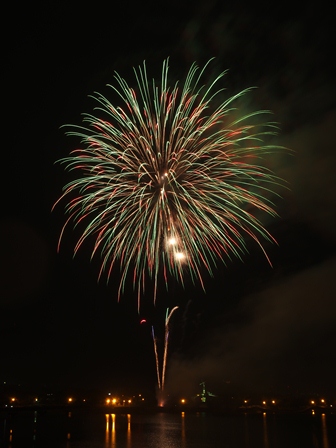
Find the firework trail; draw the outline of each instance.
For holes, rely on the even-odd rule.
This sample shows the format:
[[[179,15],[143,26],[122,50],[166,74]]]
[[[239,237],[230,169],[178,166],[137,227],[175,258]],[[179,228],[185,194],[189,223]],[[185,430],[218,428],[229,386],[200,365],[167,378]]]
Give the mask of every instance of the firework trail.
[[[154,328],[154,326],[152,326],[152,335],[154,347],[155,361],[156,365],[157,379],[158,389],[161,390],[161,384],[160,369],[158,353],[157,346],[157,339],[155,335]]]
[[[152,335],[154,346],[155,359],[156,363],[157,376],[157,380],[159,396],[159,402],[162,407],[164,400],[163,394],[165,383],[165,378],[167,362],[168,349],[169,337],[169,326],[170,320],[173,314],[179,307],[175,306],[169,311],[168,307],[166,311],[165,325],[164,344],[164,348],[161,375],[160,372],[160,368],[158,355],[157,344],[157,339],[154,332],[154,328],[152,325]]]
[[[169,333],[169,323],[172,315],[178,308],[178,306],[175,306],[168,314],[168,308],[167,311],[165,323],[165,340],[163,361],[162,376],[162,382],[161,386],[162,390],[164,389],[165,379],[166,368],[167,358],[168,349]]]
[[[221,73],[207,85],[200,84],[210,60],[201,70],[196,64],[192,65],[183,84],[176,83],[171,88],[168,83],[168,59],[162,65],[161,82],[149,81],[145,63],[134,71],[136,80],[134,89],[116,72],[115,79],[117,86],[109,86],[119,98],[119,105],[114,105],[105,97],[97,92],[93,98],[97,101],[96,115],[84,114],[83,126],[69,125],[67,135],[78,137],[82,143],[68,157],[61,160],[68,170],[77,172],[78,176],[64,187],[63,194],[56,204],[64,198],[69,199],[65,209],[68,217],[60,235],[61,241],[65,228],[70,225],[84,227],[74,249],[75,255],[86,239],[94,239],[92,257],[100,252],[101,262],[99,278],[104,274],[108,280],[115,265],[120,266],[119,299],[127,280],[131,278],[138,295],[138,307],[148,279],[154,282],[154,301],[157,295],[158,279],[163,278],[168,289],[169,276],[175,276],[183,285],[185,276],[189,275],[193,282],[200,281],[203,287],[202,272],[204,267],[211,275],[218,259],[224,262],[232,256],[241,257],[246,250],[246,238],[252,238],[263,249],[263,241],[275,241],[261,223],[260,212],[276,216],[271,198],[275,186],[282,182],[259,161],[265,155],[277,148],[264,142],[267,135],[276,133],[276,126],[271,123],[256,125],[256,118],[267,111],[253,112],[240,117],[232,103],[250,90],[245,90],[227,99],[223,99],[223,89],[216,89],[226,72]]]

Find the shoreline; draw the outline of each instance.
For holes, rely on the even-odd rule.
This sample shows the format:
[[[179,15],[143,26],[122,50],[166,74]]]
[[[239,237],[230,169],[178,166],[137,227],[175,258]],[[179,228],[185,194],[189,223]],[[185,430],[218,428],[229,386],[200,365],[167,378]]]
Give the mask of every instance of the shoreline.
[[[261,415],[265,414],[274,415],[322,415],[320,414],[336,415],[333,407],[314,406],[293,408],[267,408],[259,406],[254,406],[231,409],[223,407],[167,406],[166,407],[154,406],[110,406],[102,405],[82,404],[74,405],[44,405],[18,406],[4,407],[0,408],[0,418],[19,413],[29,412],[46,412],[59,411],[70,412],[74,411],[79,412],[100,412],[103,414],[146,414],[169,413],[180,413],[184,412],[192,414],[199,413],[236,416],[247,415]]]

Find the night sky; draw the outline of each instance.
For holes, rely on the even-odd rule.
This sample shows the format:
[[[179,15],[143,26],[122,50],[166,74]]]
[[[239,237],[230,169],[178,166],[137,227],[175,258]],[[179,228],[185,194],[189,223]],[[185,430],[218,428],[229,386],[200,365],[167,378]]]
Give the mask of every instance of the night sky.
[[[123,3],[122,9],[113,9],[99,2],[63,7],[57,2],[35,2],[33,6],[10,6],[6,13],[6,31],[3,38],[2,127],[2,152],[0,324],[1,351],[0,381],[58,388],[126,388],[155,390],[156,378],[151,332],[154,316],[163,316],[165,304],[181,306],[172,319],[171,348],[166,387],[173,392],[196,391],[201,381],[206,381],[214,393],[224,393],[230,390],[335,393],[336,363],[336,265],[335,146],[336,98],[333,54],[335,46],[334,23],[325,9],[306,5],[305,9],[287,11],[282,4],[263,6],[222,5],[222,1],[173,1],[159,7],[155,2]],[[106,93],[106,84],[112,83],[115,70],[132,83],[132,67],[146,62],[151,76],[160,75],[162,60],[169,56],[172,75],[183,79],[194,60],[201,65],[214,55],[216,66],[230,70],[224,80],[229,96],[249,86],[257,86],[249,98],[255,109],[271,109],[282,128],[277,143],[293,150],[279,155],[273,162],[276,174],[288,181],[289,190],[281,190],[282,199],[276,204],[280,218],[268,219],[265,225],[278,241],[278,245],[265,245],[273,266],[269,266],[259,248],[252,245],[243,262],[233,261],[215,271],[213,279],[205,275],[206,292],[188,282],[185,291],[177,284],[173,284],[170,297],[163,293],[156,311],[152,310],[150,292],[143,310],[138,315],[136,297],[130,286],[118,304],[116,294],[118,271],[109,284],[97,283],[99,258],[90,262],[90,247],[85,247],[73,260],[71,252],[76,241],[68,231],[62,251],[57,253],[58,237],[65,219],[62,207],[51,209],[71,175],[53,162],[69,154],[75,143],[59,127],[67,123],[80,124],[82,112],[91,112],[94,104],[88,96],[95,91]]]

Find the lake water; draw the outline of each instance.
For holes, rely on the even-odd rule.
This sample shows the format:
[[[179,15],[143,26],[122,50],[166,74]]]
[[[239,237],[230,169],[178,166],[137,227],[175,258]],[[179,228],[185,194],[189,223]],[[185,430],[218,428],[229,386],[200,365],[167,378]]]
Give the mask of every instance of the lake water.
[[[27,448],[32,447],[49,448],[246,448],[336,448],[336,415],[291,414],[287,415],[271,414],[252,414],[232,415],[212,414],[207,412],[145,413],[105,413],[101,410],[82,411],[74,409],[70,412],[65,410],[20,411],[9,416],[3,416],[0,420],[1,426],[0,446],[11,448]]]

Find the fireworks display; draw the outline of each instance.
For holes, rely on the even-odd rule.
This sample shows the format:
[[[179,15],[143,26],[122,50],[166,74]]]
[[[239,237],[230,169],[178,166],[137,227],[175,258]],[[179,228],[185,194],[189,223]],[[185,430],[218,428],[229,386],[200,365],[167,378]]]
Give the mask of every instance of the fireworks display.
[[[68,157],[61,160],[68,170],[78,172],[77,177],[66,185],[60,200],[67,198],[66,212],[68,217],[61,233],[60,241],[67,226],[84,226],[74,251],[78,251],[87,238],[93,241],[92,257],[99,253],[101,260],[100,276],[110,278],[113,267],[117,265],[121,269],[119,295],[123,292],[127,279],[131,279],[138,295],[139,307],[148,279],[154,283],[153,294],[156,299],[159,278],[163,278],[168,288],[169,278],[174,277],[183,285],[186,275],[203,286],[202,271],[212,272],[218,259],[224,262],[232,256],[240,257],[247,250],[246,239],[253,239],[263,250],[263,242],[273,240],[261,221],[262,214],[276,215],[272,199],[274,187],[281,182],[260,160],[277,148],[266,143],[268,136],[276,131],[276,126],[271,123],[260,123],[260,118],[268,112],[260,111],[241,115],[234,105],[249,89],[226,99],[224,89],[216,88],[226,72],[221,73],[210,81],[205,81],[209,62],[200,70],[196,64],[192,65],[183,84],[168,85],[168,60],[164,60],[160,82],[149,80],[145,63],[135,70],[135,88],[131,87],[119,74],[115,74],[116,86],[109,86],[120,103],[114,105],[102,94],[94,94],[98,105],[94,114],[84,114],[83,126],[69,125],[67,134],[79,138],[81,144]]]

